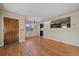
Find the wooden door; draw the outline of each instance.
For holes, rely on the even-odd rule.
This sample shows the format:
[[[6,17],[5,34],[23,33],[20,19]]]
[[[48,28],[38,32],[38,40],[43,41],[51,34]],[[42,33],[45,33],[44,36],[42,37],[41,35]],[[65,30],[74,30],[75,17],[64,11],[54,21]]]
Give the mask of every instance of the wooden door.
[[[19,29],[19,21],[16,19],[15,19],[4,17],[4,45],[12,44],[13,43],[18,42],[19,38],[18,39]]]

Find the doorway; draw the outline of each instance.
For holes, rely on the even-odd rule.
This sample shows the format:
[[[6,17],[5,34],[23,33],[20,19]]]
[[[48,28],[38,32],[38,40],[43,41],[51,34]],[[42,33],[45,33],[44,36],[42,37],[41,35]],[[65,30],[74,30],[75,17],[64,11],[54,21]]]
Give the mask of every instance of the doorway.
[[[19,32],[19,21],[20,20],[11,18],[5,17],[4,18],[4,45],[9,45],[14,43],[19,42],[19,34],[18,36]]]
[[[44,28],[44,24],[40,24],[40,36],[43,36],[43,30],[42,29]]]
[[[40,36],[43,36],[43,31],[40,31]]]

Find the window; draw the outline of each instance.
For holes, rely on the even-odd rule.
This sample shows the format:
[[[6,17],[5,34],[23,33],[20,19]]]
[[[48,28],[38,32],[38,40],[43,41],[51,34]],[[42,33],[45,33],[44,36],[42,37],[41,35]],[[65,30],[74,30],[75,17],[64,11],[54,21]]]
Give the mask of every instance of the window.
[[[26,31],[32,31],[33,29],[33,24],[28,23],[27,25],[26,23]]]

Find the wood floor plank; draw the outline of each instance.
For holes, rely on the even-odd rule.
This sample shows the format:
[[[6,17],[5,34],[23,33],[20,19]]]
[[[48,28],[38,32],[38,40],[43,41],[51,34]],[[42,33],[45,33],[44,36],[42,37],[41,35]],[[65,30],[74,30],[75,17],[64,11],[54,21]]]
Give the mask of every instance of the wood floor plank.
[[[0,56],[79,56],[79,47],[77,47],[67,44],[60,42],[56,42],[58,41],[51,40],[41,37],[34,37],[30,38],[26,38],[26,41],[21,43],[15,43],[12,45],[8,46],[0,47]]]

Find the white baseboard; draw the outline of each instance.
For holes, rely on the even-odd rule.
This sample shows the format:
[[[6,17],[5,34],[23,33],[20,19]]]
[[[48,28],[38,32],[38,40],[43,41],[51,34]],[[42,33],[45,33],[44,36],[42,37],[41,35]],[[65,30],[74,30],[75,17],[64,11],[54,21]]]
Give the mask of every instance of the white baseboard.
[[[71,43],[64,41],[56,39],[53,38],[53,39],[45,37],[43,37],[47,39],[56,41],[64,43],[72,46],[79,47],[79,45],[77,44]]]

